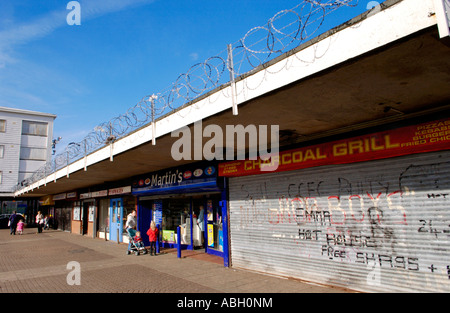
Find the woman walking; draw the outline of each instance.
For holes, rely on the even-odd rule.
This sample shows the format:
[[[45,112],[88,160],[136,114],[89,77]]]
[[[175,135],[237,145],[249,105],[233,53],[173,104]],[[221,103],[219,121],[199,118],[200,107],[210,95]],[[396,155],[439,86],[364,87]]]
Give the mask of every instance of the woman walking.
[[[36,223],[38,226],[38,233],[42,233],[42,229],[44,224],[43,225],[44,221],[44,217],[40,211],[38,211],[36,217]]]

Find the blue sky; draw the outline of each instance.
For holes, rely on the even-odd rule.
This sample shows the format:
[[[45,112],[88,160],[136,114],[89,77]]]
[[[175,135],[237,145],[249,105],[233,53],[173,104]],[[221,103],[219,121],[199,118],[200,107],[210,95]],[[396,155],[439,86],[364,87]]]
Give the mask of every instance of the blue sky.
[[[227,44],[236,42],[255,26],[262,26],[279,11],[292,8],[300,2],[292,0],[132,0],[79,0],[81,11],[81,25],[68,25],[66,18],[71,11],[66,8],[69,0],[0,0],[0,106],[4,106],[57,114],[54,126],[54,137],[63,136],[58,151],[72,141],[80,141],[97,125],[125,112],[145,96],[165,89],[193,65],[219,53],[226,49]],[[340,9],[327,16],[323,30],[341,23],[365,11],[370,0],[354,0],[358,7]]]

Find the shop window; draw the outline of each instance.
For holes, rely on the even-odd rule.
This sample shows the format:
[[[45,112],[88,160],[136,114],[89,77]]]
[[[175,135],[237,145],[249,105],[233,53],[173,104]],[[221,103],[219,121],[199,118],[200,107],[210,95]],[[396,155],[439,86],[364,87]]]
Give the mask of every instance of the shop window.
[[[73,215],[72,213],[73,219],[73,220],[78,221],[82,220],[81,219],[81,205],[80,207],[81,202],[80,201],[76,201],[75,203],[74,201]]]
[[[172,199],[163,202],[162,221],[161,230],[162,228],[162,241],[170,243],[176,243],[175,236],[177,232],[177,227],[180,226],[181,228],[181,243],[189,245],[191,241],[190,212],[190,206],[189,201]]]
[[[222,210],[219,204],[219,201],[214,199],[207,199],[206,202],[206,230],[205,228],[206,235],[207,245],[209,249],[214,249],[223,252],[223,233],[222,214]]]
[[[136,202],[134,197],[125,197],[124,196],[122,206],[123,204],[123,213],[122,217],[118,216],[118,218],[117,222],[119,222],[120,218],[122,218],[122,224],[124,233],[126,233],[126,222],[129,214],[132,213],[133,210],[136,210]],[[118,205],[120,208],[120,202],[119,200]]]
[[[98,215],[98,222],[99,220],[98,230],[104,232],[109,232],[109,205],[110,199],[101,199],[100,202],[99,210]]]
[[[153,220],[158,222],[161,221],[161,242],[173,244],[177,243],[177,228],[180,227],[180,243],[184,245],[193,245],[194,248],[202,247],[216,250],[223,251],[222,218],[222,211],[219,205],[220,198],[216,196],[209,198],[202,196],[180,199],[168,199],[153,201]]]

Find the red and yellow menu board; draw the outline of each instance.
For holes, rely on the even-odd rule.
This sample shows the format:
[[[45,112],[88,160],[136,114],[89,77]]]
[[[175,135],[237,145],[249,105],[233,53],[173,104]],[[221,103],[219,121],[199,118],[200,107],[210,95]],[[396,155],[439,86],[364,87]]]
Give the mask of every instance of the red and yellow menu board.
[[[435,121],[366,135],[284,151],[274,154],[269,158],[250,160],[238,160],[226,162],[219,164],[219,175],[229,177],[251,175],[294,170],[324,165],[350,163],[387,158],[411,154],[444,150],[450,149],[450,118]]]

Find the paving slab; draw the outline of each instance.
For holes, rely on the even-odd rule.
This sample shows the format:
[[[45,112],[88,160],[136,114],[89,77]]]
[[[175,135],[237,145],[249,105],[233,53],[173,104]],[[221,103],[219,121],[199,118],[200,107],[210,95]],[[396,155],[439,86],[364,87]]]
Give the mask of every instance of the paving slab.
[[[61,293],[72,294],[125,293],[170,294],[176,302],[179,299],[188,300],[184,295],[196,298],[207,295],[253,295],[260,294],[263,298],[275,294],[310,293],[353,293],[353,291],[329,286],[322,286],[300,281],[262,274],[240,269],[224,267],[222,259],[197,251],[182,251],[182,258],[178,258],[173,249],[163,250],[158,256],[126,254],[127,245],[73,234],[57,230],[48,230],[38,234],[34,228],[26,228],[23,235],[10,235],[8,229],[0,229],[0,293]]]

